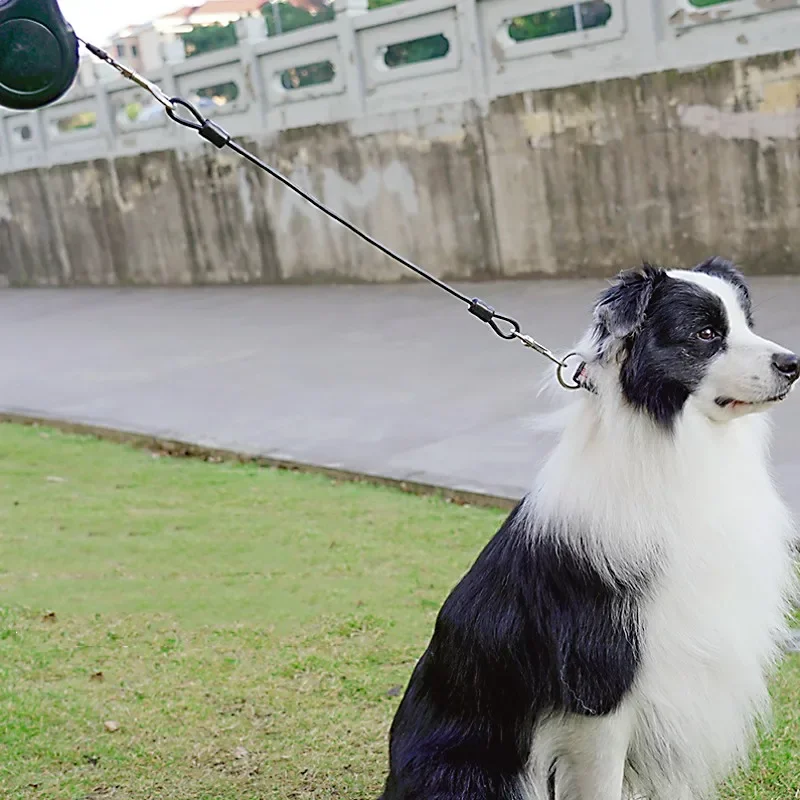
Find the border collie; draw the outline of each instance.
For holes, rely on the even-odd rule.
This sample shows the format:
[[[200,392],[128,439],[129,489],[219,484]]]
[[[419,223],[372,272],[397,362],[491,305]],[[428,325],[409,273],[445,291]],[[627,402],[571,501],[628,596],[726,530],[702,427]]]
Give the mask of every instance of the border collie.
[[[794,597],[793,525],[769,474],[766,411],[789,393],[800,372],[796,355],[754,333],[750,294],[742,275],[731,263],[716,257],[688,271],[649,267],[622,273],[596,301],[591,328],[577,349],[584,361],[579,379],[588,390],[571,395],[558,443],[545,462],[531,493],[511,514],[443,605],[429,646],[415,668],[390,730],[390,770],[382,800],[693,800],[714,796],[714,787],[744,760],[757,726],[768,710],[767,679],[784,642],[787,611]]]

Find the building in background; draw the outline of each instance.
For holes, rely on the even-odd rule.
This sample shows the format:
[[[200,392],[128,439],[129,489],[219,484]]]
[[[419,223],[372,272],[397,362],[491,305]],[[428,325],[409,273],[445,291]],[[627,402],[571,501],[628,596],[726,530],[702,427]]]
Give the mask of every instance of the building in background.
[[[154,22],[163,30],[169,31],[175,34],[187,32],[196,26],[225,25],[244,17],[255,16],[261,13],[261,9],[267,0],[209,0],[205,3],[195,6],[186,6],[162,17]]]
[[[138,71],[145,73],[159,68],[165,59],[166,48],[171,46],[187,33],[198,27],[225,26],[242,18],[260,15],[266,0],[209,0],[204,3],[180,8],[148,23],[124,28],[110,38],[111,53]],[[323,0],[302,0],[314,4]]]
[[[122,29],[113,36],[110,42],[112,55],[118,58],[139,72],[146,72],[159,68],[163,62],[165,53],[164,46],[176,40],[177,36],[168,29],[163,28],[155,21],[140,25],[132,26]]]

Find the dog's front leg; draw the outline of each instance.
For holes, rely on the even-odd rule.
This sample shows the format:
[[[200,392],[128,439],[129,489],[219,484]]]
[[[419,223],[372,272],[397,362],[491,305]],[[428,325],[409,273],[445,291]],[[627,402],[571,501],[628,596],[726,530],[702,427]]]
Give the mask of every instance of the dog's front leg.
[[[562,729],[558,735],[559,743],[555,774],[555,800],[622,800],[625,768],[631,727],[628,713],[623,709],[611,715],[596,717],[569,715],[561,721]]]

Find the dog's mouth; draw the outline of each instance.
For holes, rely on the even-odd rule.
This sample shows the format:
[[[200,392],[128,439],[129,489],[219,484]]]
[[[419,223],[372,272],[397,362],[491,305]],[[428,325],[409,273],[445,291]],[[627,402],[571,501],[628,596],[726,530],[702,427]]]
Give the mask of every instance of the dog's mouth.
[[[767,398],[754,401],[744,401],[731,398],[719,397],[715,399],[715,403],[722,408],[732,408],[767,405],[773,403],[777,403],[785,399],[789,393],[790,389],[787,390],[777,395]]]

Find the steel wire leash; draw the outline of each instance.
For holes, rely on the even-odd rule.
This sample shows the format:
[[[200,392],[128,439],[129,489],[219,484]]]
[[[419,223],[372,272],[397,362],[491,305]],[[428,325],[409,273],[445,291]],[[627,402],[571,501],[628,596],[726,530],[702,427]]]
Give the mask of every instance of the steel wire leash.
[[[124,77],[140,86],[165,108],[167,115],[175,122],[182,126],[196,131],[198,135],[219,149],[228,148],[262,170],[354,234],[392,259],[467,305],[468,311],[491,328],[501,338],[507,340],[518,340],[555,364],[558,381],[563,388],[573,390],[582,388],[592,391],[592,387],[584,376],[585,363],[580,363],[570,382],[563,376],[569,360],[579,354],[572,352],[561,358],[530,336],[521,332],[520,324],[512,317],[498,313],[494,308],[478,298],[471,298],[412,262],[385,245],[327,206],[311,194],[298,186],[280,172],[237,143],[227,131],[215,122],[203,116],[195,106],[180,97],[169,97],[162,89],[133,70],[119,63],[104,50],[77,37],[91,53],[118,71]],[[179,108],[186,109],[192,118],[179,114]]]

